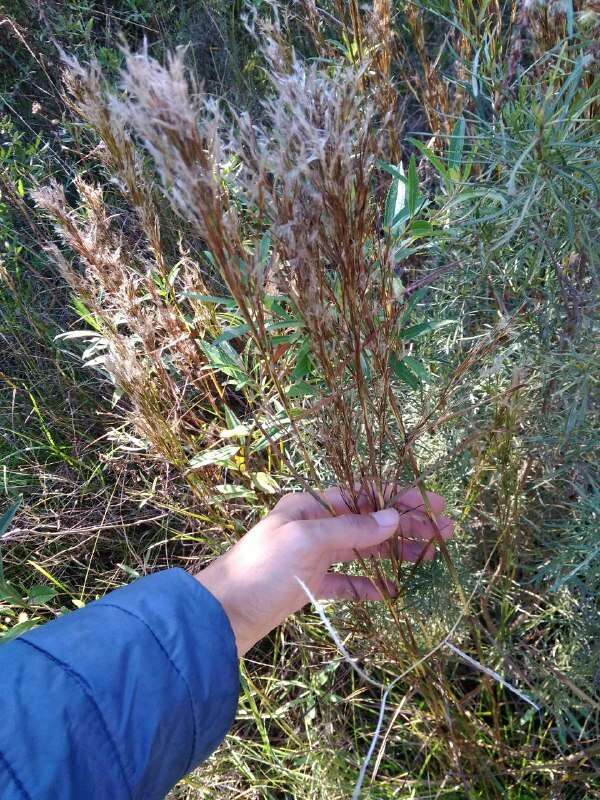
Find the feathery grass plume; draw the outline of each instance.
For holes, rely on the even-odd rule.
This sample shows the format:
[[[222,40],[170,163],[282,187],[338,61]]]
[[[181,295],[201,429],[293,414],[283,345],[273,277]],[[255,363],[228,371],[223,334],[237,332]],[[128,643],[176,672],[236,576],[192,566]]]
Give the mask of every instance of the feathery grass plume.
[[[160,220],[153,194],[153,190],[145,175],[142,160],[132,141],[127,128],[116,119],[107,102],[106,92],[102,84],[102,76],[99,64],[95,60],[85,69],[75,59],[62,52],[62,59],[64,64],[63,79],[66,100],[71,109],[94,129],[100,139],[101,145],[96,151],[111,172],[112,176],[136,213],[143,233],[150,247],[159,270],[164,274],[165,270],[163,244],[161,238]]]
[[[175,304],[167,302],[156,284],[156,277],[142,255],[135,257],[122,232],[116,231],[101,190],[78,178],[74,181],[83,206],[77,211],[69,207],[62,187],[52,183],[34,194],[37,205],[52,216],[63,240],[76,255],[82,268],[77,270],[55,246],[51,254],[78,298],[83,301],[96,330],[84,337],[85,331],[71,332],[67,336],[79,335],[92,341],[83,356],[87,364],[104,370],[132,405],[129,418],[135,430],[170,464],[187,473],[190,452],[195,452],[201,442],[206,446],[207,425],[196,410],[199,404],[212,399],[213,388],[206,375],[206,358],[194,340],[193,332],[204,320],[186,321]],[[193,473],[188,480],[203,497],[202,486]]]
[[[225,126],[221,112],[212,99],[189,95],[181,59],[175,56],[166,69],[144,55],[129,56],[126,80],[127,98],[120,104],[123,118],[127,117],[156,160],[164,182],[180,212],[195,222],[269,367],[273,361],[266,304],[268,285],[283,290],[307,333],[331,394],[330,401],[340,414],[343,436],[334,439],[359,444],[358,424],[370,439],[374,422],[368,416],[365,380],[360,362],[364,322],[369,323],[390,283],[390,247],[369,240],[376,226],[376,212],[370,203],[370,186],[379,150],[370,122],[374,109],[360,89],[362,70],[346,69],[332,77],[294,61],[288,73],[276,71],[285,63],[271,38],[267,53],[275,96],[265,104],[269,132],[254,125],[247,116],[237,118],[235,128]],[[349,368],[361,391],[362,421],[355,419],[352,403],[340,393],[340,381]],[[346,483],[352,471],[375,476],[381,491],[382,479],[376,463],[375,444],[370,441],[369,469],[355,463],[345,470]],[[290,402],[274,367],[269,370],[293,426]],[[378,274],[370,269],[377,257],[365,251],[373,245],[385,250]],[[271,245],[258,238],[250,226],[269,229]],[[388,304],[388,331],[398,318],[399,309]],[[237,163],[225,176],[226,164]],[[250,244],[244,239],[255,234]]]
[[[278,37],[267,36],[263,53],[271,71],[272,95],[265,100],[261,122],[233,112],[230,120],[216,102],[186,80],[181,54],[162,66],[144,53],[128,54],[124,97],[113,103],[124,124],[130,123],[156,162],[166,191],[182,216],[196,225],[252,336],[287,417],[287,424],[303,449],[310,475],[312,458],[305,445],[307,425],[322,444],[332,475],[344,486],[350,507],[356,509],[359,492],[368,491],[378,506],[384,503],[384,486],[414,473],[416,463],[410,449],[427,424],[416,424],[408,438],[398,396],[403,380],[417,382],[408,365],[419,371],[419,364],[411,355],[413,338],[436,326],[433,321],[413,330],[407,322],[414,299],[402,284],[403,247],[414,239],[404,237],[405,224],[416,216],[425,199],[419,196],[414,163],[406,177],[401,167],[385,166],[393,177],[387,197],[379,199],[373,189],[380,176],[385,144],[377,126],[378,114],[363,65],[324,69],[282,53]],[[292,398],[300,396],[318,398],[313,406],[303,406],[300,421]],[[439,405],[443,406],[453,390],[446,386]],[[470,358],[456,374],[461,376],[476,358]]]

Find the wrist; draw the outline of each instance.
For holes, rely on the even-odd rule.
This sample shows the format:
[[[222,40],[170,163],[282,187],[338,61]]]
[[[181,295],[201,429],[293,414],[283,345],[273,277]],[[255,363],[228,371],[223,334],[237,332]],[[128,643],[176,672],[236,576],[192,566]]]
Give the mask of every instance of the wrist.
[[[218,558],[207,567],[192,576],[207,589],[220,604],[229,620],[235,639],[238,656],[240,659],[255,642],[250,641],[247,632],[247,626],[230,590],[231,579],[227,578]]]

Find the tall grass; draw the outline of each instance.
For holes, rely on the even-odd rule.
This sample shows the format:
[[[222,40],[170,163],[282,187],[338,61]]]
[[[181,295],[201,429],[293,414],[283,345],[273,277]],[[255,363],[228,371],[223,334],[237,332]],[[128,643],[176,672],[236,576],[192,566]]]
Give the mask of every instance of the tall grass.
[[[598,188],[597,78],[594,73],[596,18],[590,4],[439,2],[416,5],[333,3],[261,8],[244,23],[237,6],[222,37],[243,43],[244,75],[221,101],[187,71],[183,54],[157,61],[147,50],[101,56],[102,65],[67,59],[64,103],[78,123],[64,122],[64,137],[78,161],[62,165],[34,149],[35,179],[14,142],[4,155],[7,232],[27,256],[12,252],[5,265],[5,332],[24,375],[6,369],[5,425],[16,442],[36,417],[28,448],[11,447],[5,490],[26,500],[5,537],[9,631],[80,602],[157,565],[220,552],[287,488],[315,488],[337,481],[354,510],[366,491],[382,506],[397,481],[444,492],[461,524],[455,544],[434,537],[428,564],[363,563],[373,580],[394,579],[400,594],[379,607],[353,605],[324,612],[377,685],[362,682],[339,654],[316,615],[293,619],[256,650],[244,669],[240,717],[228,743],[209,765],[178,788],[175,796],[350,797],[364,756],[373,744],[361,797],[594,797],[598,786],[597,606],[597,251],[594,234]],[[41,365],[46,351],[65,364],[58,386],[71,387],[84,411],[59,415],[52,397],[57,371]],[[23,301],[37,257],[50,286],[62,286],[54,307]],[[35,201],[57,226],[56,242],[42,215],[22,234],[34,213],[27,192],[35,182]],[[33,593],[26,563],[58,594]],[[395,682],[387,697],[381,733],[372,743],[383,700],[379,688]],[[39,255],[44,238],[61,279]],[[243,97],[249,74],[263,97]],[[39,350],[28,363],[24,338]],[[34,484],[21,480],[27,460]],[[116,59],[126,67],[117,86]],[[49,164],[60,180],[45,180]]]

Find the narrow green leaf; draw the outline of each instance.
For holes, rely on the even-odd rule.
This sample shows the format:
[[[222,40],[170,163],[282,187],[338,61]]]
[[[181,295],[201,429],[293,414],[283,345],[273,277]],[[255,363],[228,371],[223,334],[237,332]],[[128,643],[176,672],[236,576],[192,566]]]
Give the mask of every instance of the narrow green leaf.
[[[400,171],[399,168],[380,160],[376,162],[380,168],[389,174],[393,177],[398,178],[404,178],[404,170]]]
[[[251,453],[259,452],[268,446],[284,437],[286,434],[285,428],[280,425],[272,426],[265,431],[266,435],[262,436],[255,442],[251,445],[250,450]]]
[[[213,255],[210,251],[206,250],[202,252],[202,254],[212,268],[213,267],[217,272],[218,270],[218,265]]]
[[[22,500],[17,500],[4,511],[0,517],[0,536],[4,535],[7,531],[13,519],[21,504]]]
[[[263,298],[263,305],[271,312],[291,321],[293,321],[297,318],[293,316],[283,307],[282,303],[285,302],[290,303],[289,299],[286,295],[272,296],[268,295]]]
[[[267,231],[262,237],[259,243],[259,250],[258,254],[260,265],[265,264],[268,258],[271,246],[271,236]]]
[[[408,314],[413,311],[416,306],[426,295],[428,291],[428,287],[424,286],[412,292],[408,301],[406,312]]]
[[[276,346],[280,344],[291,343],[297,341],[301,335],[299,331],[289,334],[271,336],[269,340],[272,346]]]
[[[403,330],[399,333],[399,338],[403,340],[409,340],[411,341],[429,332],[454,323],[454,320],[435,320],[417,324]]]
[[[389,188],[385,203],[383,224],[385,228],[391,228],[396,218],[405,206],[406,188],[403,167],[401,163],[398,167],[398,175],[393,177]]]
[[[419,189],[419,182],[416,165],[416,159],[413,152],[410,159],[407,178],[406,199],[406,205],[409,211],[410,216],[413,216],[416,212],[420,202]]]
[[[30,590],[28,596],[29,602],[33,604],[44,604],[48,602],[56,596],[57,592],[54,588],[42,585],[35,585]]]
[[[422,380],[427,383],[432,383],[433,379],[432,375],[422,363],[421,361],[411,356],[405,356],[403,359],[404,364]]]
[[[196,455],[190,460],[189,465],[190,469],[195,469],[204,467],[215,464],[224,465],[239,452],[240,447],[235,445],[226,445],[219,448],[214,448],[208,449],[203,452]]]
[[[390,358],[390,364],[394,372],[401,380],[412,388],[416,389],[420,386],[420,381],[402,361],[398,359],[396,355],[392,354]]]
[[[118,563],[117,566],[126,574],[133,579],[137,579],[141,577],[141,573],[128,565],[122,563]]]
[[[222,495],[226,500],[241,499],[255,499],[256,496],[255,492],[242,486],[238,486],[233,484],[219,484],[214,487],[215,491]]]
[[[423,220],[413,220],[406,234],[415,239],[429,237],[435,237],[439,239],[447,238],[448,233],[445,229],[435,227]]]
[[[19,623],[0,635],[0,641],[5,642],[9,641],[17,637],[23,633],[37,626],[40,621],[40,618],[33,618]]]
[[[569,38],[572,38],[574,34],[574,8],[572,0],[565,0],[567,23],[567,34]]]
[[[289,386],[285,393],[291,398],[314,396],[316,389],[316,387],[302,380],[301,380]]]
[[[461,116],[456,122],[452,134],[450,138],[448,156],[448,165],[449,169],[457,169],[461,166],[464,147],[465,133],[465,122],[464,117]]]
[[[310,356],[311,350],[310,341],[306,338],[302,343],[296,355],[296,364],[292,374],[295,382],[304,378],[312,371],[312,362]]]
[[[257,472],[252,475],[252,481],[261,492],[268,494],[274,494],[280,491],[280,488],[276,481],[266,472]]]
[[[248,379],[244,369],[239,355],[231,346],[228,342],[221,342],[219,345],[199,340],[199,345],[207,357],[210,366],[239,381],[244,381]]]
[[[207,295],[195,292],[182,292],[178,297],[188,299],[207,304],[218,305],[223,305],[230,308],[236,308],[236,302],[232,297]]]
[[[408,206],[405,206],[394,219],[392,225],[392,229],[395,234],[399,233],[405,222],[409,219],[411,215]]]
[[[431,150],[421,142],[415,139],[411,138],[410,141],[429,161],[443,179],[447,179],[447,169],[441,158],[440,158]]]
[[[278,321],[267,324],[266,329],[270,332],[278,330],[283,330],[291,328],[294,329],[300,329],[304,327],[304,321],[297,319],[290,319],[288,320]]]
[[[0,602],[7,601],[12,605],[23,606],[23,599],[20,593],[8,582],[2,579],[0,582]]]
[[[235,338],[241,338],[247,335],[250,330],[250,326],[247,324],[240,325],[227,328],[213,341],[217,345]]]

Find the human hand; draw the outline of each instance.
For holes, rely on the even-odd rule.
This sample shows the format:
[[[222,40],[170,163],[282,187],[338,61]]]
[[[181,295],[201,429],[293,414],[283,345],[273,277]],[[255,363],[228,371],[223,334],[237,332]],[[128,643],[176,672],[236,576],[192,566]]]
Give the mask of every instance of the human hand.
[[[453,524],[449,518],[441,516],[445,503],[439,495],[428,493],[428,498],[436,523],[436,528],[424,511],[422,494],[416,489],[400,492],[389,498],[389,508],[374,513],[366,496],[360,500],[360,514],[350,513],[339,488],[325,490],[321,495],[334,511],[334,517],[310,493],[294,493],[283,496],[273,510],[228,551],[195,576],[221,603],[231,623],[236,639],[238,653],[241,657],[254,643],[309,601],[297,578],[318,598],[377,600],[382,598],[382,591],[369,577],[348,575],[329,571],[334,563],[355,561],[358,554],[362,559],[390,557],[390,548],[395,547],[399,559],[408,561],[429,560],[435,556],[434,542],[438,531],[444,540],[452,536]]]

